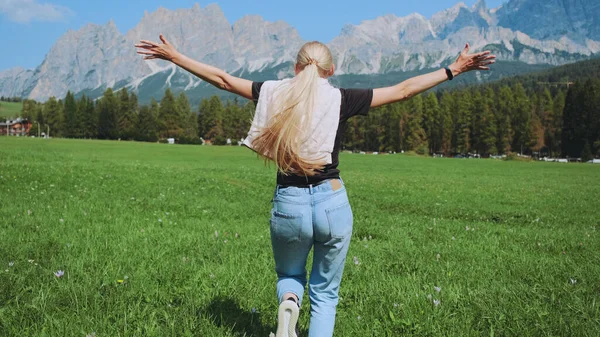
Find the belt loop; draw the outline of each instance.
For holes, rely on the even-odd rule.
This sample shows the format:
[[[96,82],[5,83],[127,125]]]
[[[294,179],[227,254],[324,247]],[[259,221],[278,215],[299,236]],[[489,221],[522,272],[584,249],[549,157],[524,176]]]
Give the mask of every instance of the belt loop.
[[[279,194],[280,185],[278,183],[276,186],[276,194]]]
[[[310,184],[309,187],[309,191],[312,196],[314,194],[313,185],[314,184]]]

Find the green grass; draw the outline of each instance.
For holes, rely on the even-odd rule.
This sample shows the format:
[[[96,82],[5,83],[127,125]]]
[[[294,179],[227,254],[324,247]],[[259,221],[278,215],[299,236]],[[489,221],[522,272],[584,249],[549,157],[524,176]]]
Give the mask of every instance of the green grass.
[[[50,140],[3,137],[0,144],[0,336],[85,336],[95,331],[96,336],[267,336],[276,323],[275,275],[269,238],[268,220],[274,184],[274,169],[265,167],[249,150],[235,147],[208,147],[100,141]],[[341,154],[341,167],[355,216],[354,232],[341,289],[335,336],[596,336],[600,335],[599,283],[600,268],[599,165],[538,163]],[[301,333],[305,337],[309,313],[306,305],[301,311]],[[65,270],[61,279],[54,276],[56,270]]]
[[[2,117],[15,118],[20,116],[22,111],[22,102],[10,102],[0,101],[0,117]]]

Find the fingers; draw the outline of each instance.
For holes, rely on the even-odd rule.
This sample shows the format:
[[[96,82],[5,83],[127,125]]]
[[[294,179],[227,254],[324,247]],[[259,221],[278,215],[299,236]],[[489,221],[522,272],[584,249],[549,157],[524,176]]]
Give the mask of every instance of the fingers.
[[[479,59],[481,61],[492,60],[496,59],[496,56],[494,55],[490,55],[483,57]]]
[[[468,54],[468,52],[470,48],[470,47],[469,43],[466,43],[464,50],[463,48],[463,53],[466,54]]]
[[[165,44],[169,44],[167,40],[166,40],[162,34],[161,33],[159,37],[161,41]]]
[[[138,54],[147,55],[156,55],[156,53],[144,51],[137,51]]]
[[[142,59],[147,60],[155,59],[160,58],[154,55],[149,55],[151,56],[146,56]]]
[[[155,47],[151,45],[139,44],[135,44],[134,46],[138,48],[148,49],[152,49],[155,48]]]
[[[147,40],[140,40],[141,43],[155,47],[159,47],[157,46],[159,45],[154,42]]]

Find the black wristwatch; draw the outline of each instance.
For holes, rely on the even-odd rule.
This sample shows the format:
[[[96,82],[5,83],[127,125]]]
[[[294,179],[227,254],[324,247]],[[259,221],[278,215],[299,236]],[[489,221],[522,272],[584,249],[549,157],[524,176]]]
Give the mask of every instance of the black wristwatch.
[[[454,76],[452,72],[449,67],[448,68],[447,66],[443,68],[445,69],[448,79],[449,81],[453,80]]]

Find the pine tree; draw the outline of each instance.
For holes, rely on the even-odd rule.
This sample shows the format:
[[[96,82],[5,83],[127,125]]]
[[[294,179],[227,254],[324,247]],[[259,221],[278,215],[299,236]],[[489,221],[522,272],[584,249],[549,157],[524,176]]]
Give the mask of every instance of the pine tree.
[[[498,153],[496,146],[497,141],[496,137],[497,131],[497,123],[495,118],[496,114],[494,111],[495,107],[494,102],[494,94],[491,88],[486,88],[482,97],[483,105],[480,118],[480,127],[481,129],[479,133],[480,137],[480,153],[486,155]]]
[[[549,135],[548,144],[550,151],[550,156],[555,157],[560,156],[561,152],[561,138],[563,126],[563,114],[565,103],[566,93],[562,90],[557,93],[553,99],[553,106],[551,122],[550,128],[551,132]]]
[[[451,96],[448,92],[444,92],[440,100],[440,116],[438,120],[438,127],[440,131],[440,137],[441,141],[440,146],[440,151],[447,155],[452,155],[452,144],[453,128],[452,117],[454,108],[456,104],[452,95]]]
[[[136,123],[136,138],[134,139],[141,141],[154,142],[158,140],[157,131],[157,126],[156,117],[153,113],[151,107],[147,106],[142,106],[137,117],[138,119]],[[153,99],[153,104],[157,104],[156,103]]]
[[[104,93],[103,97],[98,103],[98,139],[116,139],[119,137],[118,120],[117,112],[119,108],[119,103],[112,90],[112,88],[108,88]]]
[[[85,133],[86,116],[87,102],[87,97],[83,94],[76,102],[77,107],[76,112],[73,128],[73,137],[78,138],[83,138]]]
[[[577,142],[578,138],[577,133],[579,126],[579,115],[580,103],[583,98],[582,89],[582,84],[576,83],[575,85],[571,86],[567,92],[565,100],[565,105],[563,113],[563,128],[561,138],[562,154],[568,156],[574,157],[579,155],[578,148],[582,148],[583,144],[578,144]]]
[[[502,86],[496,96],[497,97],[497,101],[495,105],[496,109],[495,119],[497,127],[496,138],[496,147],[499,154],[506,154],[511,151],[511,147],[513,136],[511,117],[512,112],[514,109],[514,105],[512,89],[507,86]]]
[[[163,98],[160,103],[159,116],[159,138],[179,138],[183,132],[181,125],[183,124],[180,120],[180,113],[173,94],[170,88],[166,88]]]
[[[75,135],[75,129],[74,129],[76,122],[77,109],[77,105],[73,94],[69,91],[68,91],[64,101],[64,129],[63,136],[67,138],[73,138]]]
[[[177,110],[179,113],[178,117],[182,134],[187,140],[187,142],[191,142],[193,139],[197,138],[197,117],[191,112],[191,108],[189,103],[187,97],[184,92],[181,92],[176,101],[177,106]]]
[[[456,94],[455,103],[456,101],[455,115],[453,119],[454,123],[454,136],[455,142],[454,146],[457,153],[468,153],[470,150],[470,136],[471,132],[470,128],[472,111],[473,107],[472,94],[468,91],[464,91]]]
[[[83,127],[83,132],[82,136],[85,138],[99,138],[98,132],[99,128],[99,118],[98,111],[94,102],[91,98],[87,97],[85,101],[86,101],[86,106],[83,119],[84,120]]]
[[[439,103],[436,95],[432,91],[424,98],[423,121],[423,128],[427,136],[429,144],[429,152],[432,153],[440,151],[442,141],[441,137],[442,133],[440,122],[440,114]]]
[[[423,108],[423,100],[422,95],[417,95],[407,101],[407,114],[405,115],[404,132],[404,142],[405,150],[416,150],[424,154],[423,147],[426,152],[428,148],[427,141],[427,136],[422,128]]]
[[[514,150],[520,153],[526,152],[531,141],[530,125],[533,107],[533,106],[522,84],[518,83],[513,88],[513,99],[515,103],[511,118],[512,123],[511,128],[513,132],[513,138],[511,146]]]
[[[119,138],[126,140],[133,139],[134,135],[135,117],[134,106],[132,106],[130,99],[129,94],[126,88],[122,88],[117,94],[118,98],[118,120]]]
[[[201,102],[199,114],[199,132],[201,133],[201,137],[206,140],[211,140],[215,144],[225,144],[226,138],[225,140],[222,123],[222,118],[224,109],[218,96],[213,96],[208,100],[204,100]]]
[[[61,109],[60,104],[55,97],[50,97],[48,101],[44,104],[44,112],[46,123],[49,128],[50,136],[55,137],[60,137],[61,133],[62,122],[63,118]]]

